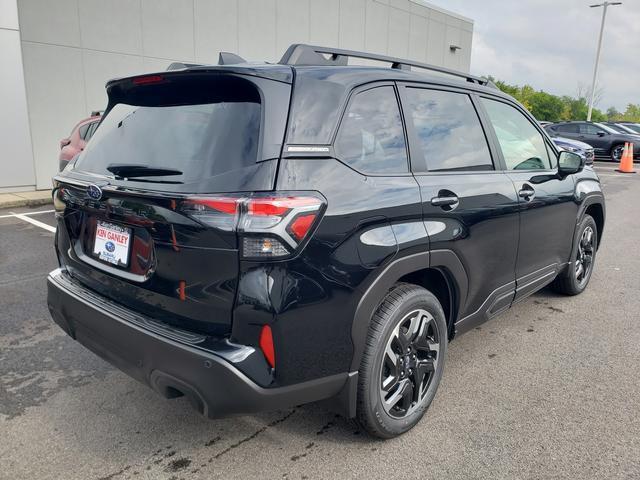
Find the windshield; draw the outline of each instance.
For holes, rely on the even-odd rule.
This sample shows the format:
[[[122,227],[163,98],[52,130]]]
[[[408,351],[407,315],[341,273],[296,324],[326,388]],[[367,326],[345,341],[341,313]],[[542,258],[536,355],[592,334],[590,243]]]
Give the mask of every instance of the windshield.
[[[625,125],[617,124],[614,127],[621,131],[619,132],[626,133],[637,134],[637,132]]]
[[[640,133],[640,124],[626,124],[625,126],[631,130],[635,133]]]
[[[609,133],[615,134],[619,133],[623,133],[622,132],[608,125],[607,125],[600,123],[595,123],[595,125],[596,125]]]

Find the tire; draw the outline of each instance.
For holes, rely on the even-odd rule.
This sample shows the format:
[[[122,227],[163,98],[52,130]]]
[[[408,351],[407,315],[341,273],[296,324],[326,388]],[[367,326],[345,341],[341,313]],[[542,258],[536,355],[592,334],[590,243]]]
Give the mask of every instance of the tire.
[[[398,283],[392,288],[373,315],[359,372],[356,420],[370,435],[386,439],[395,437],[409,430],[418,423],[433,400],[443,372],[448,340],[447,326],[443,309],[435,296],[426,289],[412,284]]]
[[[610,152],[610,157],[613,162],[620,162],[624,148],[624,144],[618,144],[612,146]]]
[[[567,295],[576,295],[581,293],[586,289],[593,271],[596,258],[598,239],[598,232],[596,224],[593,218],[589,215],[584,215],[578,226],[574,240],[571,255],[571,260],[564,271],[558,275],[552,284],[552,288],[558,292]]]

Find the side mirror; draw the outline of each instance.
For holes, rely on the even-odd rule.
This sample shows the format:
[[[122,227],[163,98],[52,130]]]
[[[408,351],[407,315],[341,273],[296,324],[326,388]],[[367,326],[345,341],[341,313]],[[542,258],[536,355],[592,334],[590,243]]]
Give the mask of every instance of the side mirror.
[[[599,137],[602,137],[606,135],[607,133],[603,131],[598,131],[597,134]]]
[[[583,160],[581,156],[575,153],[567,151],[561,151],[559,156],[558,163],[558,173],[563,176],[574,174],[579,172],[583,169],[584,165]]]
[[[60,148],[62,148],[70,144],[71,142],[71,140],[67,138],[66,139],[62,139],[60,142]]]

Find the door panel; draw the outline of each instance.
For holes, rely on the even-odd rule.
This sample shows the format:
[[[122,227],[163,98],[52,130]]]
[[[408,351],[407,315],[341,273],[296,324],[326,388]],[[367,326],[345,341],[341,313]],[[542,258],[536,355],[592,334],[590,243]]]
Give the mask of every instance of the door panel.
[[[519,243],[516,267],[516,301],[551,281],[569,258],[578,205],[574,200],[574,182],[572,176],[564,177],[558,176],[556,152],[546,140],[534,122],[521,110],[506,102],[483,97],[481,102],[493,129],[493,133],[508,176],[513,181],[518,197],[520,214]]]
[[[516,300],[538,289],[540,285],[531,282],[538,276],[542,284],[547,283],[554,278],[547,278],[550,272],[556,272],[569,260],[578,207],[574,199],[574,182],[571,176],[563,178],[558,177],[555,172],[539,173],[510,171],[508,175],[513,181],[518,191],[530,187],[534,192],[532,197],[520,198],[520,239],[516,271],[518,286]]]
[[[607,153],[611,142],[609,133],[602,129],[594,125],[587,123],[578,124],[580,133],[577,139],[590,145],[594,148],[595,153],[599,155]]]
[[[410,147],[411,164],[420,187],[424,222],[429,236],[432,267],[451,268],[446,262],[438,263],[438,258],[457,258],[455,265],[464,271],[468,281],[464,288],[459,285],[459,309],[456,330],[463,331],[508,307],[511,303],[515,287],[515,268],[518,240],[518,199],[511,179],[502,172],[496,171],[486,135],[471,97],[464,91],[428,88],[421,85],[405,83],[400,90]]]
[[[466,298],[460,299],[462,307],[458,317],[462,319],[477,312],[482,315],[487,310],[497,313],[510,305],[514,286],[514,268],[516,260],[518,240],[518,202],[512,182],[505,174],[498,172],[487,173],[415,175],[421,190],[423,202],[423,215],[430,241],[430,251],[452,250],[462,263],[468,278],[468,289]],[[432,199],[445,198],[451,193],[455,194],[459,203],[453,208],[438,205]]]

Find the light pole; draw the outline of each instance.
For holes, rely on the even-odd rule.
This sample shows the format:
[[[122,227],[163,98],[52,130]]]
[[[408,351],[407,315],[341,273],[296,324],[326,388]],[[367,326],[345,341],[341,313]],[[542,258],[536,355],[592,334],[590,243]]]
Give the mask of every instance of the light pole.
[[[592,82],[591,95],[588,111],[587,121],[591,121],[592,112],[595,94],[597,77],[602,41],[606,15],[607,10],[608,6],[615,5],[621,5],[623,2],[613,2],[606,0],[601,4],[590,5],[590,8],[594,8],[603,7],[602,19],[601,24],[598,43],[595,62]]]

